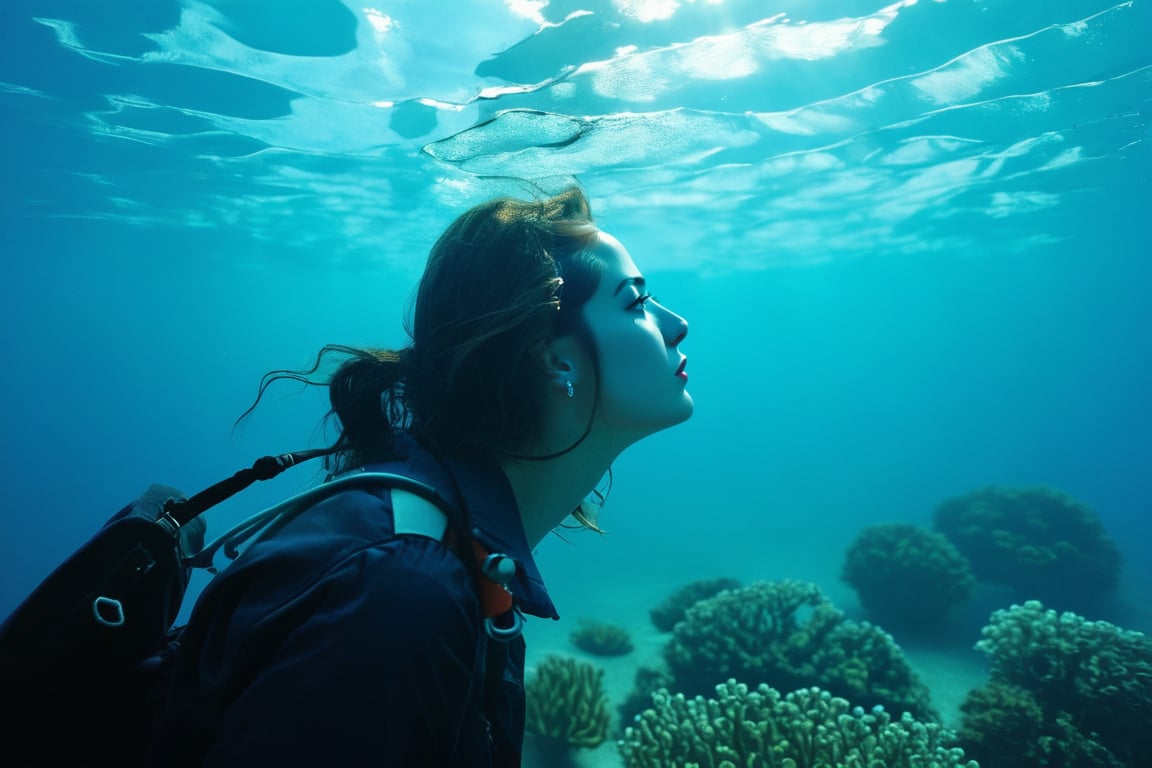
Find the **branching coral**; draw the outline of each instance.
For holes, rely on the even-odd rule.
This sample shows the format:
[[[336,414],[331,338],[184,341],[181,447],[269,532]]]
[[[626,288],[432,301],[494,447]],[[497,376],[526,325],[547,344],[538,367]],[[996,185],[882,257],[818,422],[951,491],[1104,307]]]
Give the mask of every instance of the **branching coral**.
[[[603,689],[603,670],[590,663],[559,656],[547,656],[538,666],[534,675],[526,684],[526,730],[571,747],[594,748],[600,745],[607,736],[610,719],[608,701]]]
[[[620,727],[626,726],[646,709],[651,706],[653,694],[661,688],[672,687],[674,682],[666,671],[652,667],[643,666],[636,670],[633,686],[618,708]]]
[[[673,696],[664,688],[653,695],[653,707],[645,711],[626,732],[619,744],[627,768],[681,768],[688,765],[709,768],[887,768],[976,768],[976,763],[964,760],[963,750],[953,746],[951,732],[934,723],[920,723],[907,714],[894,721],[882,708],[866,714],[860,707],[852,709],[848,701],[816,688],[801,689],[782,697],[776,690],[761,684],[756,690],[730,680],[715,687],[716,698]]]
[[[984,766],[1002,768],[1065,764],[1070,765],[1119,766],[1142,764],[1152,752],[1152,639],[1140,633],[1123,630],[1105,621],[1089,621],[1071,612],[1060,614],[1034,601],[995,612],[976,647],[991,657],[991,676],[988,685],[969,694],[963,706],[962,739]],[[1000,748],[1004,743],[1015,743],[1017,748],[1005,754]]]
[[[736,578],[718,577],[696,580],[685,585],[673,593],[659,605],[650,611],[650,618],[660,632],[671,632],[677,622],[683,620],[686,610],[699,601],[713,596],[726,589],[740,588],[741,584]]]
[[[936,715],[929,703],[928,691],[919,681],[891,636],[872,624],[849,620],[827,600],[816,585],[797,581],[757,582],[740,589],[725,591],[690,608],[665,647],[664,656],[677,690],[693,696],[711,690],[720,681],[732,678],[757,684],[761,682],[786,691],[816,685],[844,698],[867,705],[880,704],[895,712],[909,712],[918,717],[934,719]]]
[[[942,534],[912,524],[899,523],[868,526],[860,532],[847,551],[841,577],[856,590],[862,605],[871,618],[890,629],[912,629],[923,632],[943,622],[951,609],[969,598],[974,582],[967,560]]]
[[[577,647],[589,653],[602,656],[611,656],[627,654],[633,650],[633,644],[630,635],[626,629],[616,625],[592,619],[582,619],[575,630],[570,635],[571,642]]]
[[[1071,607],[1092,600],[1115,586],[1118,580],[1121,560],[1118,548],[1107,535],[1099,518],[1092,509],[1061,492],[1045,487],[990,487],[940,502],[935,512],[934,525],[968,558],[976,579],[1002,584],[1017,589],[1023,597]]]

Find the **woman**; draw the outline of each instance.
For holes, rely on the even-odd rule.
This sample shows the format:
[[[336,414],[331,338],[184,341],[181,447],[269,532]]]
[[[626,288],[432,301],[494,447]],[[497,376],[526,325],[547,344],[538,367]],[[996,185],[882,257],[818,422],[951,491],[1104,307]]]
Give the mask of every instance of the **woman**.
[[[324,348],[349,357],[326,382],[340,430],[329,465],[335,475],[361,470],[405,475],[435,488],[469,523],[460,533],[415,493],[385,488],[340,492],[255,544],[205,589],[181,638],[168,709],[194,764],[229,766],[272,757],[292,765],[518,766],[524,727],[524,643],[516,631],[520,613],[558,619],[531,552],[568,515],[594,527],[588,498],[620,452],[645,436],[687,420],[693,409],[679,345],[688,331],[685,320],[653,300],[629,254],[617,240],[594,227],[585,195],[574,188],[544,201],[494,200],[462,214],[435,243],[419,286],[408,348],[397,351]],[[513,608],[485,623],[481,610],[476,562],[460,552],[468,535],[487,552],[503,554]],[[398,521],[414,514],[441,524],[416,533]],[[280,377],[306,381],[313,372],[269,374],[263,386]]]

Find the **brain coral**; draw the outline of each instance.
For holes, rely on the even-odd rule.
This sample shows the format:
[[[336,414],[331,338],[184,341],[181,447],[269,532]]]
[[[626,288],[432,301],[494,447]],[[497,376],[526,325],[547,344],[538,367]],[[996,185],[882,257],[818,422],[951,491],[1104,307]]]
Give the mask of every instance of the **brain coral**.
[[[586,618],[580,620],[577,627],[570,635],[570,640],[575,646],[588,653],[603,656],[614,656],[630,653],[633,649],[633,644],[629,633],[624,627],[594,619]]]
[[[849,620],[825,598],[816,585],[797,581],[755,582],[746,587],[725,591],[693,605],[675,629],[663,652],[676,690],[692,696],[710,691],[719,683],[730,678],[753,685],[765,683],[777,689],[792,690],[816,686],[863,706],[881,705],[895,712],[909,712],[918,717],[936,719],[926,688],[919,681],[891,636],[872,624]]]
[[[1046,487],[989,487],[942,501],[935,510],[934,525],[967,557],[977,580],[1002,584],[1016,589],[1025,598],[1072,606],[1090,601],[1114,587],[1118,581],[1121,558],[1115,543],[1108,537],[1100,520],[1092,509],[1061,492]]]
[[[909,629],[927,631],[943,623],[951,609],[969,599],[974,582],[967,560],[942,534],[912,524],[899,523],[868,526],[861,530],[846,552],[841,577],[856,590],[862,605],[870,618],[890,629]]]

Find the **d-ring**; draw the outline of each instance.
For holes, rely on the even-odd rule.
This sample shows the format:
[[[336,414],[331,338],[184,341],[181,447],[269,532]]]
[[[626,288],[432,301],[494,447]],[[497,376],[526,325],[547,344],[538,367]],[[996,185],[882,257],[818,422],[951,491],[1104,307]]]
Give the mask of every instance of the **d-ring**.
[[[496,624],[494,618],[489,618],[485,619],[485,631],[491,639],[502,642],[507,642],[514,639],[522,634],[525,625],[525,621],[521,613],[518,610],[514,609],[510,611],[512,618],[511,626],[507,627],[501,627]]]

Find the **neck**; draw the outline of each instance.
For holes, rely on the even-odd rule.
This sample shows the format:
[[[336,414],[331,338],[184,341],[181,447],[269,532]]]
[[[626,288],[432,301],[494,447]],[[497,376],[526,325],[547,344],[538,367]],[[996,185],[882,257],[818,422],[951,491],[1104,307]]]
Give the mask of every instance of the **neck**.
[[[562,523],[593,490],[604,475],[619,452],[590,434],[575,449],[553,459],[532,461],[509,459],[500,463],[514,493],[529,545],[534,548],[554,529]]]

